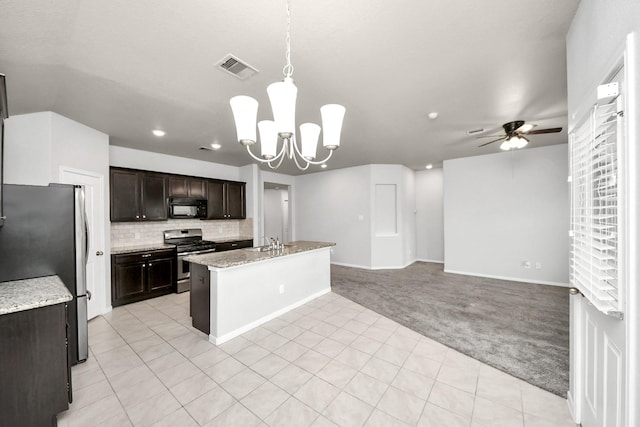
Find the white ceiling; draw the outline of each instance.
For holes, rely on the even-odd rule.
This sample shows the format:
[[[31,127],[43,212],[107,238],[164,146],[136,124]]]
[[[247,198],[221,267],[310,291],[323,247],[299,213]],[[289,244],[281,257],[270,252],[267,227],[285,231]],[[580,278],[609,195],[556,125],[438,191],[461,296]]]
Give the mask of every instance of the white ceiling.
[[[291,0],[292,61],[298,93],[297,122],[320,122],[320,105],[337,102],[346,106],[341,146],[329,163],[329,169],[368,164],[402,164],[417,170],[447,159],[499,152],[499,142],[479,149],[480,140],[465,134],[468,129],[485,128],[485,134],[502,133],[501,124],[519,119],[545,127],[564,127],[561,133],[531,136],[530,148],[567,142],[565,35],[580,0],[313,0]],[[228,100],[243,93],[259,100],[259,120],[272,117],[265,89],[269,83],[281,80],[284,63],[286,17],[284,0],[109,0],[3,0],[0,15],[0,72],[7,76],[10,115],[51,110],[110,135],[110,144],[238,166],[252,162],[235,140],[235,128]],[[260,70],[252,79],[241,81],[217,68],[216,63],[230,52]],[[222,149],[213,153],[198,148],[213,142],[222,143]],[[164,138],[153,137],[150,130],[159,128],[168,132]],[[297,170],[289,165],[278,172],[297,174]],[[439,118],[432,121],[426,117],[429,112],[438,111]]]

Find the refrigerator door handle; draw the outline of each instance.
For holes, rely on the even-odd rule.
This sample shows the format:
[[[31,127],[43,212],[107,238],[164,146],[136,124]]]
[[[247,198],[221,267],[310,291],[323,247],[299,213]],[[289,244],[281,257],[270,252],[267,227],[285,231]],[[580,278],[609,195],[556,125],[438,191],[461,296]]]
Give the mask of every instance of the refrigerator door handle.
[[[88,333],[87,310],[87,296],[82,296],[77,298],[77,322],[78,328],[77,335],[78,339],[77,352],[78,361],[81,362],[87,360],[88,356]]]
[[[89,236],[89,225],[88,220],[85,209],[83,209],[84,223],[85,245],[85,251],[84,262],[85,266],[87,265],[89,256],[89,249],[90,245]]]
[[[88,235],[87,220],[85,208],[85,203],[84,188],[81,186],[76,186],[76,215],[76,235],[78,240],[76,244],[76,296],[82,296],[86,294],[87,287],[86,280],[86,268],[88,257],[88,246],[89,242]]]

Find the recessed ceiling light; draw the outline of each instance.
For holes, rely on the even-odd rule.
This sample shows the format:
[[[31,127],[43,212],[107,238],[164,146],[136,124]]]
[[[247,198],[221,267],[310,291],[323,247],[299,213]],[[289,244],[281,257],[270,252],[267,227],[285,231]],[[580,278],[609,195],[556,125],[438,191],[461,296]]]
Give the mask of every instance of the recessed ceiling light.
[[[322,168],[324,169],[327,168],[327,164],[322,164],[321,167]]]
[[[427,169],[432,169],[433,167],[434,166],[430,163],[431,164],[428,164],[424,167]]]
[[[157,129],[156,129],[151,132],[155,135],[155,136],[160,137],[164,136],[166,133],[165,131]]]
[[[428,114],[428,118],[432,120],[434,120],[438,118],[439,114],[438,112],[432,112]]]
[[[221,148],[221,144],[217,143],[214,143],[210,144],[210,145],[213,150],[217,150]]]

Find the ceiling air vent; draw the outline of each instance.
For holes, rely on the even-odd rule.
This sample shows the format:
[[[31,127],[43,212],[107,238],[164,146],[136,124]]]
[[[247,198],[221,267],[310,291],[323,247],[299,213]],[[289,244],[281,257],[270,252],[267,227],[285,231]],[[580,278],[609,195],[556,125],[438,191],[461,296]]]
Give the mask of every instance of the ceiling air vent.
[[[476,129],[468,130],[467,133],[468,135],[472,135],[483,132],[486,130],[483,128],[478,128]]]
[[[199,150],[211,151],[215,151],[212,147],[206,146],[201,146],[200,145]]]
[[[232,55],[228,54],[222,59],[218,62],[217,66],[221,69],[233,75],[241,80],[245,80],[251,77],[259,71],[247,63]]]

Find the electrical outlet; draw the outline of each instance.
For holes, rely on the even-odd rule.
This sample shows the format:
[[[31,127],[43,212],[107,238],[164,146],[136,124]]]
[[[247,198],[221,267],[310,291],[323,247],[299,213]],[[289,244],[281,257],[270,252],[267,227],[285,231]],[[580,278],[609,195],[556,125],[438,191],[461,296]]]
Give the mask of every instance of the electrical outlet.
[[[541,262],[536,262],[535,265],[535,269],[542,269],[542,265]]]
[[[531,267],[531,262],[529,261],[524,261],[523,263],[523,267],[527,269],[530,269]]]
[[[284,284],[280,284],[279,287],[279,293],[282,294],[284,293]]]

